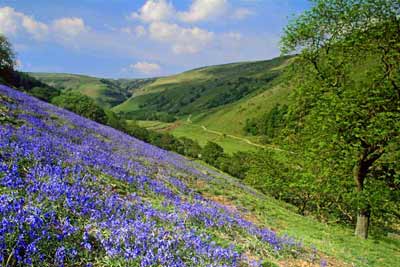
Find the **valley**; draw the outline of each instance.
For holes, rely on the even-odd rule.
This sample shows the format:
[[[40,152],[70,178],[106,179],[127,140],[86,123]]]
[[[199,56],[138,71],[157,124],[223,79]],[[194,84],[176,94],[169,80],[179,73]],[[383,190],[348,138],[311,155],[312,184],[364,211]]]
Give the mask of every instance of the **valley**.
[[[249,1],[201,0],[78,1],[44,1],[36,5],[13,1],[0,4],[0,267],[398,267],[400,259],[400,1],[382,0]]]
[[[32,76],[47,84],[68,90],[76,90],[92,98],[100,105],[104,105],[128,120],[138,120],[138,124],[148,129],[165,132],[166,131],[178,137],[184,136],[196,140],[203,146],[209,141],[215,142],[222,146],[226,152],[231,153],[239,151],[253,151],[264,146],[257,137],[249,136],[244,130],[246,120],[260,117],[277,104],[286,103],[290,88],[281,84],[285,83],[284,70],[290,65],[291,57],[284,57],[265,61],[236,63],[202,68],[167,77],[137,80],[122,79],[118,80],[103,79],[85,76],[68,74],[57,74],[31,73]],[[232,88],[238,88],[236,84],[244,84],[244,89],[239,88],[228,100],[227,92],[232,93]],[[173,117],[174,122],[152,120],[155,118],[163,120],[164,117]],[[164,101],[158,105],[156,101]],[[168,105],[163,104],[166,100]],[[242,78],[243,82],[238,83]]]

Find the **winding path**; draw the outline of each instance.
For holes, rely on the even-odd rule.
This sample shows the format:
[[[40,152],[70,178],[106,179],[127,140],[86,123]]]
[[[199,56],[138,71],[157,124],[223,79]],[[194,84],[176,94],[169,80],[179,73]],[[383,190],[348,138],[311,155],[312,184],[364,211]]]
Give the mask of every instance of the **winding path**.
[[[239,140],[247,143],[247,144],[261,148],[268,149],[270,149],[282,152],[295,153],[290,151],[289,151],[278,148],[271,145],[263,145],[255,143],[245,138],[240,137],[229,134],[227,134],[213,130],[208,129],[206,126],[202,125],[201,126],[201,127],[204,131],[222,136],[226,136],[229,137],[233,139]]]
[[[230,134],[226,134],[222,132],[217,131],[208,129],[206,126],[202,125],[194,124],[191,119],[192,115],[191,113],[187,118],[186,123],[189,124],[201,127],[202,129],[203,130],[210,133],[218,135],[223,136],[229,137],[233,139],[239,140],[248,144],[259,148],[270,149],[282,152],[293,153],[295,153],[290,151],[289,151],[278,148],[271,145],[263,145],[255,143],[247,139],[242,137],[236,136]]]

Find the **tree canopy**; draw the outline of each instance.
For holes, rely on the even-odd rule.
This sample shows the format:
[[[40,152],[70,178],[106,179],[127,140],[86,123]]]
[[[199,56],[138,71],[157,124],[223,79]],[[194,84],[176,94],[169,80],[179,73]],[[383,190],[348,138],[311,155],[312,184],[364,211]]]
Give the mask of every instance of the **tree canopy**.
[[[58,106],[69,110],[80,115],[85,117],[96,121],[103,124],[107,124],[107,117],[105,111],[95,103],[95,101],[89,97],[76,92],[68,91],[63,93],[59,96],[53,98],[52,103]]]
[[[356,235],[367,239],[369,225],[371,216],[381,213],[399,218],[398,210],[400,173],[398,164],[400,136],[400,1],[386,0],[316,0],[313,8],[292,21],[286,28],[282,43],[282,52],[287,53],[301,51],[297,60],[294,98],[296,103],[289,108],[289,115],[294,123],[290,138],[300,144],[305,157],[311,159],[308,168],[328,188],[330,184],[342,199],[357,212]]]
[[[15,64],[15,56],[14,52],[10,43],[5,36],[4,36],[0,34],[0,78],[4,79],[4,82],[8,82],[11,76],[12,76],[12,72],[14,68]]]

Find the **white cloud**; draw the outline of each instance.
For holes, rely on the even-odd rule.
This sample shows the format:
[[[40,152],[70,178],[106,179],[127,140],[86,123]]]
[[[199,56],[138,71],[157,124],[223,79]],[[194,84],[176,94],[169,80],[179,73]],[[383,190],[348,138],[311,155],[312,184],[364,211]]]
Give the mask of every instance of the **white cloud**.
[[[251,10],[246,8],[239,8],[233,11],[232,18],[241,20],[246,18],[254,14],[255,13]]]
[[[48,27],[46,24],[36,21],[30,17],[24,16],[22,19],[22,24],[26,31],[31,34],[36,39],[42,39],[47,35],[48,31]]]
[[[14,9],[10,7],[4,7],[0,9],[0,33],[8,35],[15,35],[21,32],[30,34],[33,38],[38,39],[43,39],[47,35],[48,31],[48,26],[41,22],[35,20],[35,19],[20,12],[18,12]]]
[[[168,2],[165,0],[148,0],[141,8],[138,12],[133,12],[130,17],[134,19],[139,19],[146,22],[164,21],[169,19],[173,17],[175,13],[175,10],[172,4],[173,3]]]
[[[228,9],[228,0],[194,0],[188,11],[182,12],[178,14],[181,20],[185,22],[196,22],[213,19],[225,13]]]
[[[184,11],[177,11],[171,2],[166,0],[147,0],[143,6],[136,12],[131,13],[130,18],[134,19],[138,19],[144,22],[150,23],[155,22],[179,21],[189,23],[194,23],[212,20],[224,16],[233,19],[243,19],[253,14],[253,11],[246,8],[235,8],[226,0],[193,0],[188,10]]]
[[[177,54],[193,54],[198,52],[205,47],[212,41],[214,37],[213,33],[203,29],[196,27],[187,28],[179,26],[180,25],[161,22],[156,22],[149,25],[149,33],[151,38],[158,41],[170,44],[172,45],[172,51]]]
[[[78,36],[88,30],[83,20],[84,19],[73,17],[69,18],[63,18],[55,20],[52,25],[52,29],[56,35],[62,38],[62,39],[66,39],[68,40]]]
[[[88,30],[84,23],[83,19],[74,17],[68,18],[61,18],[54,21],[50,24],[46,24],[35,19],[23,13],[17,11],[11,7],[0,8],[0,33],[13,36],[20,35],[27,35],[33,37],[34,39],[42,41],[48,38],[50,34],[57,36],[61,40],[70,40],[78,36],[82,33]]]
[[[160,65],[156,64],[157,63],[152,63],[144,61],[142,62],[138,62],[129,66],[129,68],[140,73],[148,75],[155,74],[159,73],[161,69]]]

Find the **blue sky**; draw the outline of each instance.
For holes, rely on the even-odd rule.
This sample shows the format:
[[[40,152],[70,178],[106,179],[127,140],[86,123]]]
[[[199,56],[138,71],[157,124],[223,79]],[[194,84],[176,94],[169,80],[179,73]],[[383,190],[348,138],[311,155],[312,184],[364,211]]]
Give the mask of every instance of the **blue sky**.
[[[233,62],[269,59],[279,55],[279,41],[283,28],[290,17],[300,13],[309,7],[308,0],[81,0],[77,1],[49,0],[0,0],[0,32],[8,37],[13,44],[18,56],[19,69],[24,71],[76,73],[102,77],[121,78],[119,77],[134,78],[167,75],[202,66]]]

